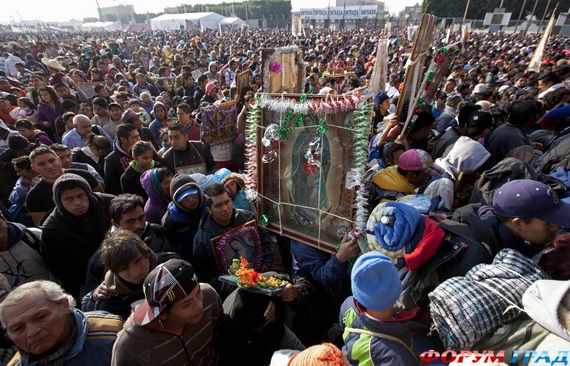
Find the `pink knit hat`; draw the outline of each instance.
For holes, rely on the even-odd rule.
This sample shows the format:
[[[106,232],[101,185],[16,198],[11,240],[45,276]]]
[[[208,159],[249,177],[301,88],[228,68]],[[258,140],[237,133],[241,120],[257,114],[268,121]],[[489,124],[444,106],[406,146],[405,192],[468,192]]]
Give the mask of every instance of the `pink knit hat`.
[[[210,93],[213,89],[217,89],[218,87],[214,81],[211,81],[207,83],[205,89],[205,93],[208,97],[210,94]]]
[[[310,347],[293,357],[289,362],[288,366],[349,366],[349,363],[340,350],[334,345],[330,343],[323,343],[323,344]]]

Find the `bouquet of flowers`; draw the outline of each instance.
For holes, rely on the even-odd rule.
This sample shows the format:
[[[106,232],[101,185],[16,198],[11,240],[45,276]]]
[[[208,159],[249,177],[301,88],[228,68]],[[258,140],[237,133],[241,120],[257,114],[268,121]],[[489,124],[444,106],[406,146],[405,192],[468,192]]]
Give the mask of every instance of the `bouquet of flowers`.
[[[273,290],[282,290],[288,282],[271,276],[268,277],[260,274],[252,268],[248,268],[249,263],[244,257],[240,257],[240,259],[233,259],[232,263],[229,269],[230,274],[236,277],[236,283],[238,287],[246,289]]]

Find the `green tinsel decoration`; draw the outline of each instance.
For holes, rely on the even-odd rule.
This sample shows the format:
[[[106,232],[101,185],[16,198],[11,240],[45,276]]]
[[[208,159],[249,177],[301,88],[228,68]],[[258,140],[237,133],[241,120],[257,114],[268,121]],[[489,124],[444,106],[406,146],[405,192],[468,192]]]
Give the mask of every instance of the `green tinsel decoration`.
[[[328,130],[328,126],[326,122],[325,118],[321,117],[319,119],[319,125],[316,130],[316,131],[319,136],[323,136]]]
[[[354,167],[358,169],[366,166],[368,159],[368,134],[369,128],[372,118],[373,107],[371,103],[367,102],[364,102],[361,107],[354,111],[354,121],[355,133],[354,131],[355,147],[354,151],[355,157],[355,162]]]
[[[256,102],[253,106],[246,120],[246,130],[245,128],[246,136],[246,141],[253,145],[257,145],[257,125],[258,125],[262,110],[258,102],[260,97],[256,95]]]

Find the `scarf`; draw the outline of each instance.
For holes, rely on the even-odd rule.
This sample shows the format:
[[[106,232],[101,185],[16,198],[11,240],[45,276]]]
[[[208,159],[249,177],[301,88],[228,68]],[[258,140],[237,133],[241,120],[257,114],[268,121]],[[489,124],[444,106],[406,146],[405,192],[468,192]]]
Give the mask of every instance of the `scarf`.
[[[128,165],[138,173],[142,173],[147,170],[154,168],[154,167],[156,163],[153,159],[151,162],[151,166],[147,169],[142,169],[137,165],[136,160],[132,160]]]

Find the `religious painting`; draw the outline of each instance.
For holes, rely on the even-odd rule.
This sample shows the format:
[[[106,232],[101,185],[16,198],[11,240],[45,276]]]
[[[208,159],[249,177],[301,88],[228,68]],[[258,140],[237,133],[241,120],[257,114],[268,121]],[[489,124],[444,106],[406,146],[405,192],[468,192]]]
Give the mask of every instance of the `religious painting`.
[[[233,260],[242,257],[246,259],[255,270],[259,271],[263,265],[263,250],[260,237],[255,220],[252,220],[242,225],[232,229],[215,238],[211,239],[211,243],[218,268],[220,274],[227,274]]]
[[[206,107],[201,110],[201,116],[202,120],[201,129],[201,136],[205,142],[211,145],[213,144],[227,142],[233,138],[237,131],[237,109],[234,102],[229,102],[223,104]]]
[[[263,90],[270,93],[279,93],[283,92],[292,93],[301,93],[304,87],[304,83],[306,76],[306,64],[303,60],[301,48],[295,46],[262,50],[262,62]]]
[[[302,102],[297,106],[293,95],[286,98],[263,95],[257,101],[264,106],[257,131],[257,169],[258,215],[269,230],[329,252],[334,253],[344,234],[354,226],[356,157],[356,146],[363,146],[357,137],[361,134],[367,136],[358,127],[364,125],[364,130],[370,122],[365,115],[357,127],[355,113],[359,98],[355,97],[351,101],[346,98],[328,99],[313,96],[309,102]]]

